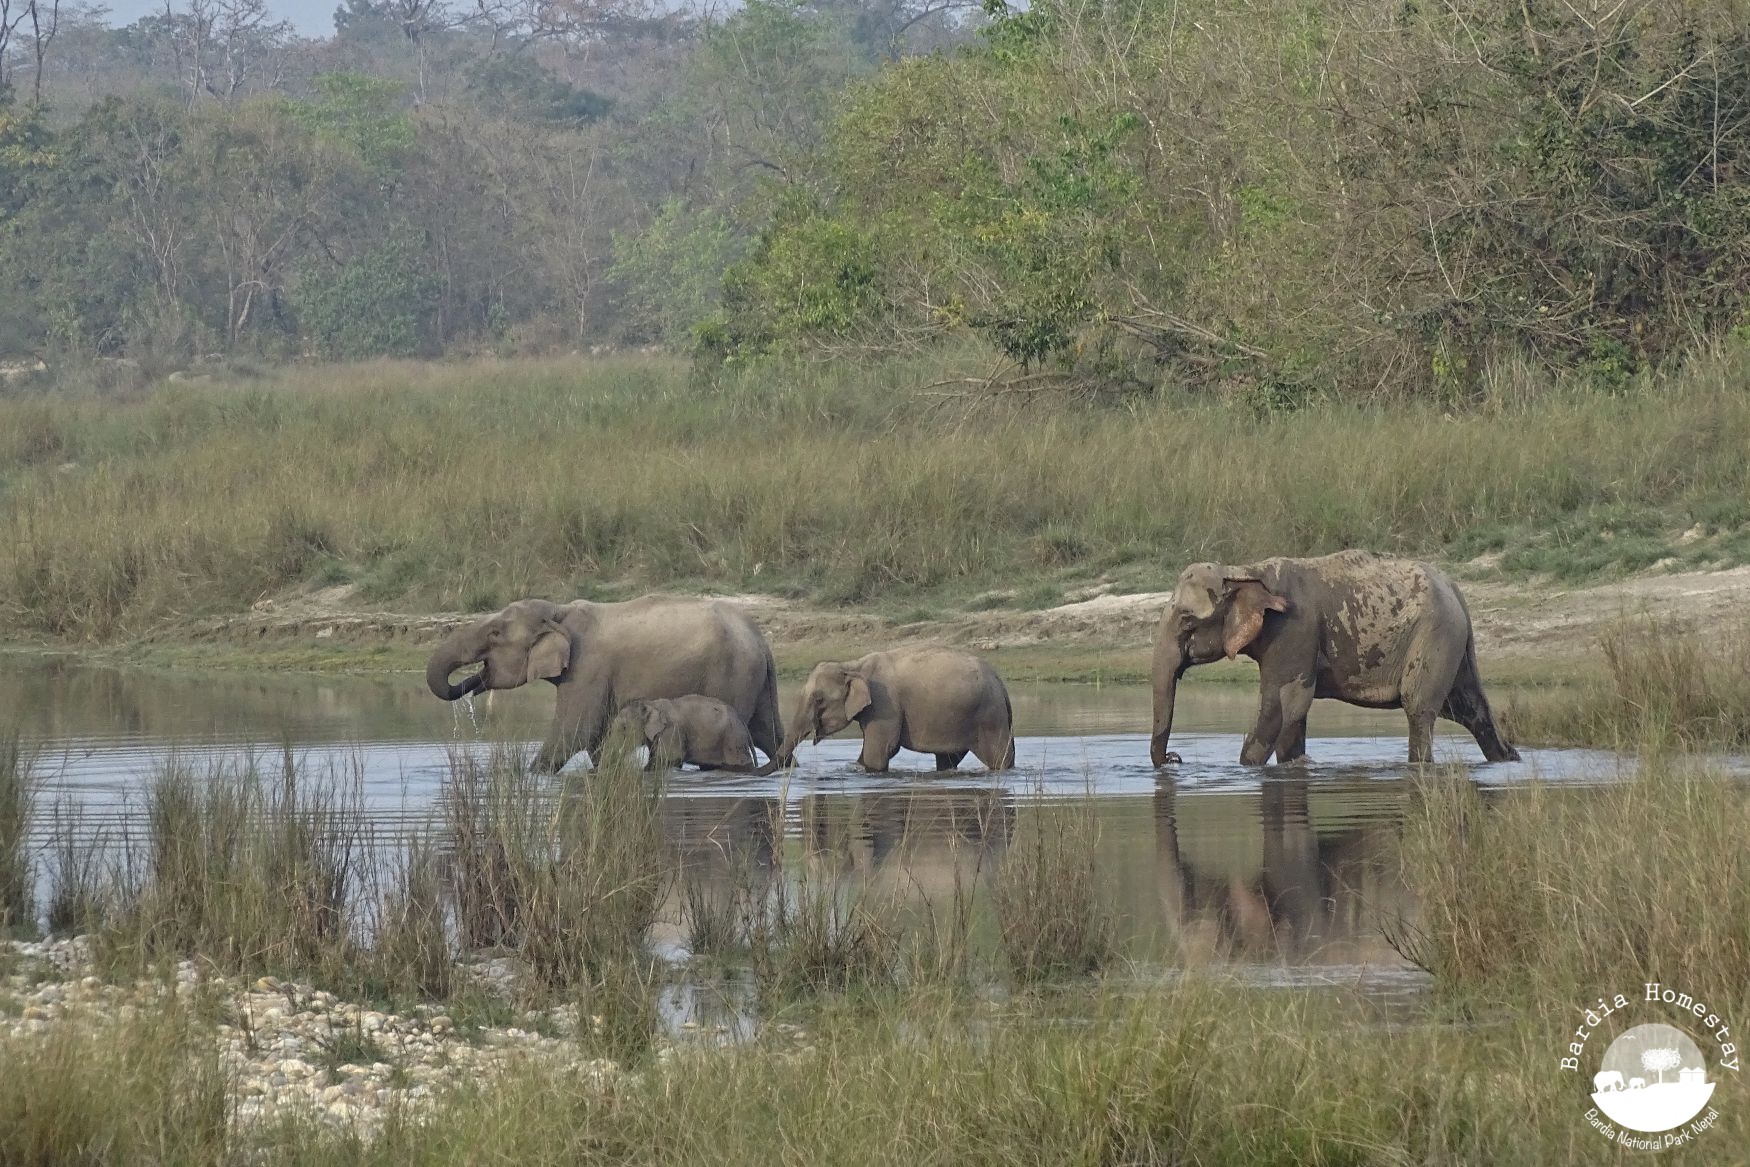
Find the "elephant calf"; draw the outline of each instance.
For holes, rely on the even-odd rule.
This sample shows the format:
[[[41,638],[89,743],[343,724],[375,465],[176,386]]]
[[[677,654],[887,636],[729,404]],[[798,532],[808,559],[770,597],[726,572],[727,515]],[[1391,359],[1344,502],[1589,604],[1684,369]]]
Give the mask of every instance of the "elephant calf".
[[[805,683],[790,731],[766,770],[794,764],[794,750],[810,732],[815,743],[856,721],[864,736],[859,762],[869,772],[884,773],[900,748],[934,755],[938,770],[954,769],[969,751],[993,771],[1014,767],[1011,702],[1003,682],[988,663],[969,653],[944,647],[924,646],[872,653],[854,661],[817,663]]]
[[[623,705],[609,731],[609,742],[624,734],[624,739],[644,745],[650,751],[646,767],[694,765],[703,769],[742,773],[756,772],[753,743],[747,726],[729,705],[719,699],[698,695],[690,695],[677,698],[635,700]]]

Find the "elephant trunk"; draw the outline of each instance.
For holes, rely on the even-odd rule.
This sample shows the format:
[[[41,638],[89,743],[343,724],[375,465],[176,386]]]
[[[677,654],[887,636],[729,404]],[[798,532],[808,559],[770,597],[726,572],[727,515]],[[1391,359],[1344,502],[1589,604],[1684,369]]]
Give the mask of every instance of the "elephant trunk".
[[[1167,745],[1171,735],[1178,680],[1186,668],[1181,647],[1174,639],[1157,644],[1153,668],[1153,726],[1150,747],[1151,763],[1159,768],[1168,761]]]
[[[438,646],[429,659],[426,674],[428,687],[435,696],[446,701],[455,701],[480,689],[483,685],[483,673],[477,673],[465,678],[460,685],[452,684],[449,678],[455,670],[480,661],[484,655],[484,645],[478,632],[471,628],[459,629]]]
[[[763,775],[768,774],[781,767],[790,767],[795,765],[794,753],[808,731],[804,728],[810,724],[806,704],[792,721],[790,729],[774,755],[756,772]]]

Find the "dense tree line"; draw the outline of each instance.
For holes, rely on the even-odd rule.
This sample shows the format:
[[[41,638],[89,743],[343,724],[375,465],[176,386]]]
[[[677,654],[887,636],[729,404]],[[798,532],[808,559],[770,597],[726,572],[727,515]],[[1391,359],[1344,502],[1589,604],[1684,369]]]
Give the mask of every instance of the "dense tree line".
[[[172,0],[163,14],[119,30],[65,10],[46,52],[16,21],[0,89],[0,356],[72,351],[143,356],[218,351],[320,357],[653,342],[696,351],[705,367],[773,355],[882,355],[976,334],[1021,376],[1105,387],[1176,383],[1243,391],[1276,408],[1325,392],[1468,394],[1505,362],[1577,370],[1610,384],[1703,342],[1750,329],[1750,2],[1570,4],[1560,0],[1033,0],[753,0],[712,17],[615,0],[484,0],[466,11],[431,0],[346,0],[331,40],[298,41],[254,0]]]
[[[813,185],[780,198],[746,261],[730,271],[723,310],[706,337],[727,360],[772,350],[891,350],[971,330],[1023,368],[1072,373],[1095,385],[1175,383],[1243,390],[1272,408],[1320,394],[1433,392],[1460,399],[1506,365],[1576,370],[1608,385],[1725,333],[1750,334],[1750,11],[1744,0],[1632,0],[1585,6],[1558,0],[1330,0],[1317,4],[1240,0],[1040,0],[1000,17],[969,50],[896,62],[850,87],[827,132]]]
[[[626,0],[489,1],[464,10],[428,0],[346,0],[331,40],[303,41],[269,20],[261,0],[170,0],[163,14],[114,30],[88,12],[64,11],[45,54],[14,37],[0,94],[0,359],[74,352],[172,361],[206,353],[339,358],[471,348],[536,349],[602,342],[691,344],[691,330],[715,308],[723,273],[761,226],[764,191],[794,184],[796,161],[818,148],[831,105],[848,81],[891,59],[964,38],[977,6],[940,0],[754,0],[715,20]]]

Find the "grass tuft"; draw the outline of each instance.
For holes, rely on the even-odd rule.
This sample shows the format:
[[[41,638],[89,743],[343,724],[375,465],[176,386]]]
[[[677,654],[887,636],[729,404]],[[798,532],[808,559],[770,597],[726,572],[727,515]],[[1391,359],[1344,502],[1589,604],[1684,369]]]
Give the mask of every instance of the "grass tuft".
[[[1605,632],[1599,642],[1604,670],[1573,689],[1539,694],[1533,702],[1519,701],[1508,707],[1513,732],[1531,741],[1596,745],[1629,751],[1750,748],[1750,619],[1697,630],[1673,620],[1646,616],[1623,621]]]
[[[1444,991],[1509,1003],[1548,994],[1558,1001],[1587,1003],[1601,990],[1650,979],[1682,984],[1698,997],[1749,1004],[1740,971],[1750,966],[1750,856],[1741,843],[1750,831],[1750,799],[1740,782],[1673,760],[1647,759],[1636,778],[1596,789],[1537,784],[1507,792],[1484,792],[1456,773],[1435,773],[1422,781],[1404,829],[1403,856],[1406,882],[1420,900],[1418,921],[1397,926],[1391,938],[1404,955],[1433,974]]]
[[[1101,899],[1094,861],[1099,852],[1099,833],[1092,800],[1056,801],[1037,796],[1018,810],[995,882],[994,899],[1001,930],[1001,944],[1010,974],[1018,983],[1033,984],[1098,972],[1116,956],[1116,932],[1109,907]]]

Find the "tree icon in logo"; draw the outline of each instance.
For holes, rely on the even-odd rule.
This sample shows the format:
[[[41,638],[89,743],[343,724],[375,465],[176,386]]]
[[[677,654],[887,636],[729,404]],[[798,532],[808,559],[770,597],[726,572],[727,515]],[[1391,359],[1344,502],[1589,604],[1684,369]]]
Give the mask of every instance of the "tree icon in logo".
[[[1593,1077],[1592,1098],[1599,1110],[1623,1127],[1646,1134],[1669,1131],[1693,1119],[1707,1105],[1716,1085],[1707,1081],[1706,1064],[1698,1046],[1687,1034],[1673,1026],[1656,1023],[1634,1026],[1617,1037],[1606,1050],[1599,1070]]]
[[[1660,1084],[1664,1082],[1663,1074],[1667,1071],[1678,1068],[1681,1064],[1681,1056],[1675,1047],[1649,1048],[1641,1052],[1640,1059],[1643,1068],[1658,1075]]]

